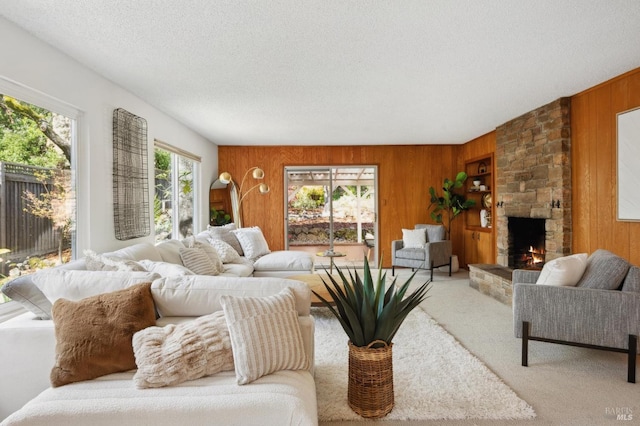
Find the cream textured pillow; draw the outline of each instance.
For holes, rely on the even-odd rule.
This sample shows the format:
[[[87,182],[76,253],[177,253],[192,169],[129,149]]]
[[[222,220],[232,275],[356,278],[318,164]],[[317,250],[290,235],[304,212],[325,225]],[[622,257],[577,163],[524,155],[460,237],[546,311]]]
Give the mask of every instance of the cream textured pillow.
[[[211,314],[199,317],[192,321],[176,325],[172,324],[162,327],[149,327],[134,334],[133,339],[133,349],[138,369],[133,379],[137,388],[153,388],[174,385],[187,381],[214,374],[221,371],[234,371],[233,357],[228,329],[223,311],[218,311]]]
[[[208,241],[212,247],[216,250],[220,258],[223,263],[232,263],[240,260],[240,256],[236,250],[232,246],[225,242],[221,240],[212,239]]]
[[[258,227],[252,227],[250,228],[243,228],[232,231],[235,235],[240,243],[245,256],[247,259],[254,260],[263,255],[270,253],[268,245],[260,228]]]
[[[211,260],[211,259],[205,251],[199,248],[183,248],[178,251],[185,267],[197,275],[219,275],[220,271],[215,268],[215,264]]]
[[[309,360],[305,352],[297,314],[293,292],[290,288],[286,288],[276,295],[260,298],[222,296],[220,300],[222,304],[230,335],[233,353],[237,383],[241,385],[249,383],[265,375],[282,370],[297,370],[309,368]]]
[[[221,240],[227,243],[233,247],[239,255],[243,256],[243,251],[242,247],[236,236],[231,232],[235,229],[235,225],[230,226],[224,225],[226,226],[216,226],[214,227],[208,226],[207,230],[208,234],[207,238],[211,243],[211,240]]]
[[[414,230],[406,229],[402,229],[403,235],[403,248],[423,248],[426,242],[426,229],[412,229]]]
[[[587,253],[581,253],[555,259],[545,263],[536,283],[536,284],[558,286],[575,286],[583,275],[587,265]]]

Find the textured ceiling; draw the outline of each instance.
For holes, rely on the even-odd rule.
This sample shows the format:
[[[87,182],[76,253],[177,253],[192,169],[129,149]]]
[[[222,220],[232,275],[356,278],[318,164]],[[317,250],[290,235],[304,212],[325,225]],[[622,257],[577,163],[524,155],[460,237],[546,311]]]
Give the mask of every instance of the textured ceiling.
[[[0,0],[0,14],[220,145],[456,144],[468,141],[513,118],[560,97],[570,96],[640,65],[640,0],[484,0],[374,0],[366,1],[321,0],[264,0],[224,1],[198,0]]]

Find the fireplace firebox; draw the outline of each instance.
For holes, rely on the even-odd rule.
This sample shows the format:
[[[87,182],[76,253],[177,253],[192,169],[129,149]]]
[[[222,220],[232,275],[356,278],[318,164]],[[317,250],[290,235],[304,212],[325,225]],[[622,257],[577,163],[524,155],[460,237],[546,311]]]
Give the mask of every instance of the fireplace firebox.
[[[509,267],[516,269],[541,269],[545,261],[545,239],[546,235],[545,226],[545,219],[513,217],[508,217],[508,257]]]

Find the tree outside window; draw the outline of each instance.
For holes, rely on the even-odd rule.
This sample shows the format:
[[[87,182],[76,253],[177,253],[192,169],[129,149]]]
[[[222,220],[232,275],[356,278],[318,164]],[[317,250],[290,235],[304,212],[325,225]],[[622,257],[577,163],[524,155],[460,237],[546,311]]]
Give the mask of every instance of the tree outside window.
[[[154,152],[155,174],[154,217],[156,242],[171,238],[182,239],[194,234],[194,217],[195,209],[194,194],[196,161],[166,150],[156,147]]]
[[[65,116],[0,93],[0,197],[4,202],[0,204],[4,212],[5,223],[0,223],[0,286],[13,277],[69,261],[74,240],[75,204],[72,176],[72,120]],[[0,303],[7,300],[0,297]]]

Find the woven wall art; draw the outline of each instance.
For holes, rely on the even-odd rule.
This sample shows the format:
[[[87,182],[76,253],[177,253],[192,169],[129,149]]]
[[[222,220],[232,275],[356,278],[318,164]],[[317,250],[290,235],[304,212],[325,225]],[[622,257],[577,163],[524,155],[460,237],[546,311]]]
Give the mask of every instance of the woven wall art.
[[[113,117],[113,187],[114,219],[115,235],[118,240],[126,240],[150,235],[150,221],[148,159],[147,125],[146,120],[130,113],[125,110],[119,108],[114,110]]]

